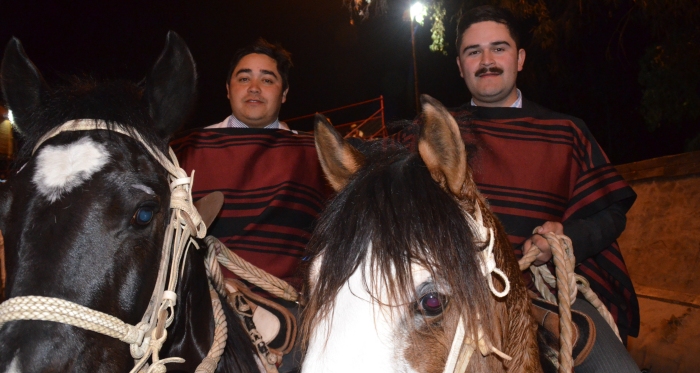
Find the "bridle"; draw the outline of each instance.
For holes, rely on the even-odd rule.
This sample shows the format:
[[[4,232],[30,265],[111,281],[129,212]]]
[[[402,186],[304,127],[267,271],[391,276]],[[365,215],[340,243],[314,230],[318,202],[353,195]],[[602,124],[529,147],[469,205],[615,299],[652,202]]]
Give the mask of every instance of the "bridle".
[[[136,132],[130,133],[119,127],[109,126],[104,120],[82,119],[69,121],[45,134],[35,145],[32,154],[47,140],[63,132],[95,130],[109,130],[129,137],[140,143],[169,173],[171,195],[170,206],[171,212],[163,243],[161,259],[156,284],[147,309],[139,323],[133,326],[123,322],[117,318],[72,302],[57,298],[33,296],[14,297],[0,304],[0,328],[8,321],[23,320],[38,320],[59,322],[104,334],[129,344],[132,356],[135,360],[135,365],[131,372],[161,373],[166,371],[165,363],[183,363],[184,359],[177,357],[160,359],[158,354],[167,336],[166,328],[171,324],[174,318],[174,308],[177,302],[176,287],[183,263],[182,259],[188,244],[192,243],[198,248],[192,237],[204,238],[206,234],[206,226],[193,204],[191,193],[194,172],[189,177],[179,165],[173,151],[169,147],[169,157],[165,156],[160,150],[151,146]],[[226,342],[226,326],[218,296],[210,284],[209,288],[215,315],[217,319],[214,340]],[[224,348],[215,342],[206,358],[198,367],[196,372],[214,372]]]
[[[471,227],[481,242],[488,243],[485,249],[479,252],[479,261],[482,273],[486,278],[490,291],[498,298],[506,297],[510,290],[510,283],[504,272],[497,267],[493,251],[495,243],[495,233],[493,227],[486,227],[478,202],[476,202],[474,214],[465,213]],[[460,373],[465,371],[472,355],[477,349],[484,356],[493,353],[506,360],[513,359],[494,346],[484,335],[482,327],[478,324],[478,335],[476,341],[466,335],[464,316],[460,317],[447,358],[443,373]],[[501,292],[494,287],[492,275],[498,275],[504,283],[504,288]]]

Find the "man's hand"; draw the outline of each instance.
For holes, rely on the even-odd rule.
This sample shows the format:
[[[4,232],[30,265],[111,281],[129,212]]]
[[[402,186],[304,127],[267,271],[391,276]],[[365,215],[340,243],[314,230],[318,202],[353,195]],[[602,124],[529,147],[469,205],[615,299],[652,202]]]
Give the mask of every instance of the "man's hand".
[[[533,264],[536,265],[541,265],[552,259],[552,253],[549,244],[543,235],[550,232],[560,235],[564,234],[563,224],[557,222],[547,221],[541,226],[536,227],[533,231],[533,235],[524,242],[523,247],[523,253],[526,253],[531,250],[539,250],[540,252],[537,256]]]

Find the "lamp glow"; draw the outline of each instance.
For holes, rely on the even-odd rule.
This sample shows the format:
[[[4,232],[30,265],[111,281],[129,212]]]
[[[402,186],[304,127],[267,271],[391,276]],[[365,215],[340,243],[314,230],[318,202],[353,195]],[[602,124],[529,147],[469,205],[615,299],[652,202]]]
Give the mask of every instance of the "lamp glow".
[[[419,2],[415,2],[410,8],[410,15],[411,19],[418,23],[422,25],[425,17],[427,16],[427,9],[423,3]]]

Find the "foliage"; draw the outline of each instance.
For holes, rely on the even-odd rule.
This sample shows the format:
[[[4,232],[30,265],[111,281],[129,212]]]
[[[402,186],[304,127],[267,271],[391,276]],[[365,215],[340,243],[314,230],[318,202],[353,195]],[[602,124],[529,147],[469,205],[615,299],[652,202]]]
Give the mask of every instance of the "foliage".
[[[663,125],[678,125],[688,121],[700,121],[700,70],[697,65],[700,60],[700,45],[697,38],[693,41],[678,38],[650,47],[641,61],[641,69],[639,77],[639,82],[643,88],[643,94],[641,103],[643,116],[648,129],[652,131]]]
[[[607,55],[612,55],[616,52],[624,57],[630,49],[637,47],[640,38],[646,39],[648,47],[638,61],[640,68],[638,78],[642,95],[639,109],[648,130],[652,131],[664,125],[679,125],[700,120],[700,70],[696,67],[700,58],[700,8],[695,0],[658,0],[624,1],[616,0],[578,1],[556,0],[544,1],[500,0],[501,5],[508,7],[523,18],[536,17],[537,23],[532,30],[533,42],[537,42],[543,50],[569,45],[595,23],[592,18],[602,16],[616,25],[609,37]],[[645,31],[649,36],[630,30],[634,26]]]
[[[446,56],[448,54],[446,49],[448,45],[445,39],[445,31],[444,20],[446,15],[446,11],[442,1],[435,1],[431,4],[430,13],[430,19],[432,23],[431,31],[432,43],[429,48],[432,51],[441,53]]]

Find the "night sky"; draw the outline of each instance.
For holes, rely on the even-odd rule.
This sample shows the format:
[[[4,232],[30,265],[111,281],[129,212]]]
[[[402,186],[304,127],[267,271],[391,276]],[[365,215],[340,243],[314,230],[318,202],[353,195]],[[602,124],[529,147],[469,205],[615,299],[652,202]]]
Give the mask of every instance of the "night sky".
[[[231,56],[236,50],[262,36],[271,42],[279,42],[292,53],[294,66],[290,74],[290,93],[280,115],[281,120],[370,99],[384,95],[388,120],[413,117],[410,25],[402,19],[402,9],[391,8],[387,14],[354,25],[350,25],[350,14],[340,0],[180,1],[169,0],[127,1],[73,1],[0,0],[0,43],[4,46],[13,35],[21,40],[27,53],[50,82],[60,76],[87,73],[100,77],[122,77],[137,80],[142,78],[163,47],[167,30],[175,30],[188,43],[198,67],[199,81],[198,105],[188,127],[201,126],[218,122],[230,113],[225,88],[226,74]],[[453,57],[442,56],[428,50],[430,39],[429,26],[417,29],[419,63],[426,73],[418,78],[422,87],[434,88],[432,94],[452,105],[463,102],[467,94],[459,77]],[[427,62],[434,66],[434,59],[449,67],[428,70]],[[445,86],[454,92],[444,91]]]
[[[0,0],[0,43],[3,47],[13,35],[20,39],[27,53],[50,83],[65,75],[86,74],[107,78],[117,77],[138,80],[144,77],[162,49],[167,31],[174,30],[188,43],[197,64],[199,96],[196,108],[186,127],[199,127],[219,122],[231,113],[225,89],[227,66],[235,50],[252,42],[259,37],[281,44],[292,53],[294,66],[290,74],[290,92],[279,117],[283,120],[378,97],[384,95],[387,120],[414,118],[410,23],[403,18],[409,1],[390,1],[388,12],[351,25],[350,13],[341,0],[229,0],[195,1],[160,0],[126,1],[73,0],[69,1]],[[586,84],[601,74],[583,64],[570,66],[568,80],[580,76],[584,84],[569,83],[576,89],[556,90],[556,82],[537,79],[537,69],[547,66],[547,55],[537,57],[529,52],[525,67],[531,74],[520,79],[518,85],[527,97],[552,109],[583,118],[615,164],[682,152],[683,139],[676,136],[669,141],[655,141],[656,134],[644,133],[638,116],[639,86],[637,81],[638,57],[643,49],[641,45],[636,52],[626,52],[623,68],[611,64],[609,74],[616,80],[598,79],[598,85]],[[448,56],[429,51],[430,25],[418,27],[416,31],[419,91],[436,97],[449,107],[460,105],[468,100],[469,95],[456,67],[454,47],[454,21],[448,22],[446,40],[450,43]],[[602,59],[608,35],[592,35],[590,48],[584,45],[579,53],[588,57],[599,44]],[[631,120],[615,128],[603,124],[607,113],[618,113],[622,121]],[[303,130],[310,130],[310,122],[291,125]],[[590,108],[599,104],[611,105],[594,113]],[[562,51],[577,61],[576,51]],[[601,33],[608,30],[595,25],[591,28]],[[346,119],[330,117],[337,124]],[[367,115],[377,108],[369,107]]]

